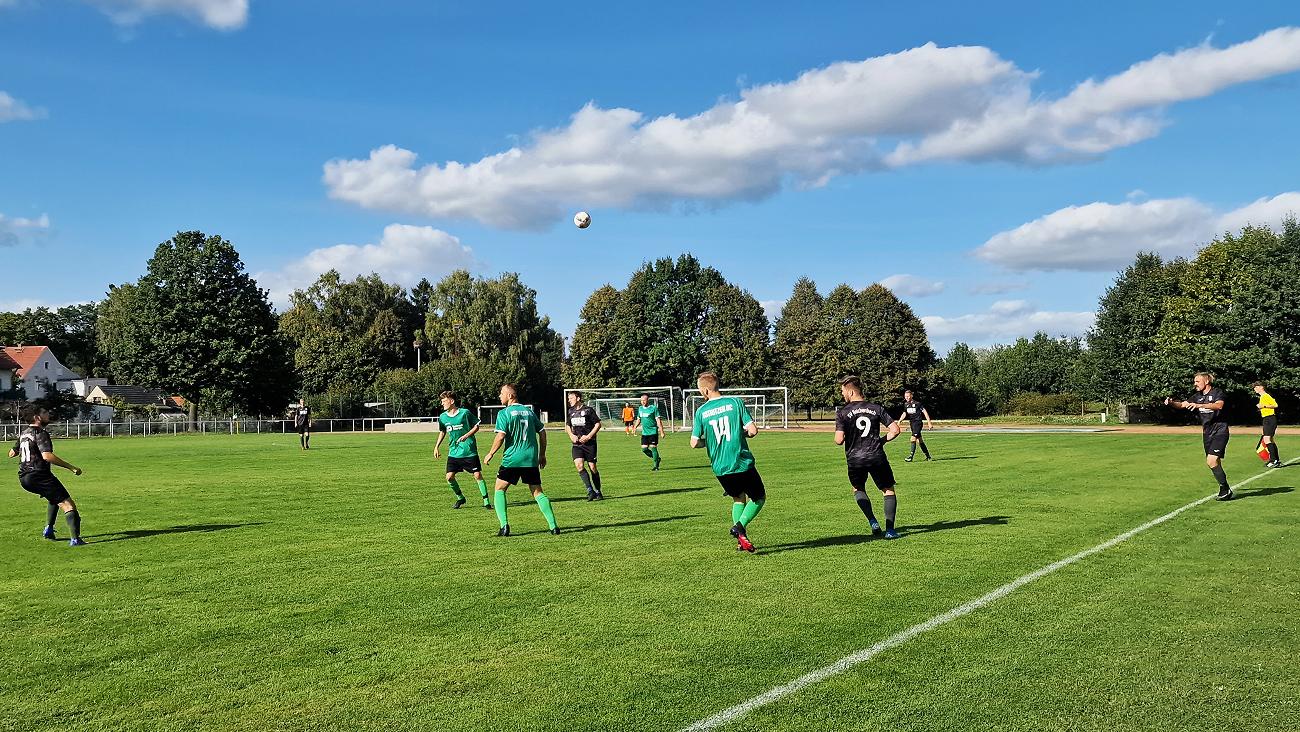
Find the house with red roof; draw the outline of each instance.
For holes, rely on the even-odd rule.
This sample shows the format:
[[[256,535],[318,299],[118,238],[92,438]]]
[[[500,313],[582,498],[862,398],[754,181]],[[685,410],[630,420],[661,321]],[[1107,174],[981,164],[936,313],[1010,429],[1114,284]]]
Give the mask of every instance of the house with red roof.
[[[80,380],[80,376],[63,366],[47,346],[0,346],[0,391],[22,388],[28,401],[38,399],[44,395],[46,384],[51,384],[61,391],[74,391],[74,381]]]

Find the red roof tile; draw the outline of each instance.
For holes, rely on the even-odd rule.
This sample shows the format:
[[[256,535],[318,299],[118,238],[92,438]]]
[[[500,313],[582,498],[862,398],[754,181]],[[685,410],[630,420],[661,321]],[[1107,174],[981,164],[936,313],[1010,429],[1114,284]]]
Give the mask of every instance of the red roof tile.
[[[48,349],[44,346],[29,346],[21,347],[7,346],[2,348],[4,356],[15,365],[11,367],[4,365],[4,359],[0,359],[0,367],[5,367],[14,368],[19,379],[25,377],[27,370],[34,366]]]

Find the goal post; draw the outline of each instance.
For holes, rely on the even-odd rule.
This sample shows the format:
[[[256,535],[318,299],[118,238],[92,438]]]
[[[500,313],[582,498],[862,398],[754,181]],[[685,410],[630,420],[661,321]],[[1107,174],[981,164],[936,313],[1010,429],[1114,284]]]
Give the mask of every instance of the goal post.
[[[722,395],[739,398],[750,413],[759,428],[788,428],[789,402],[788,387],[731,387],[718,390]],[[684,427],[689,430],[696,410],[707,400],[697,392],[685,393],[682,410]]]
[[[564,410],[568,409],[568,395],[574,391],[582,393],[584,403],[594,408],[602,422],[611,422],[622,425],[622,410],[625,405],[631,405],[635,410],[640,404],[640,395],[647,395],[651,403],[658,405],[666,431],[676,431],[682,429],[682,416],[680,412],[685,392],[679,387],[665,386],[652,386],[648,387],[610,387],[583,389],[564,388]]]

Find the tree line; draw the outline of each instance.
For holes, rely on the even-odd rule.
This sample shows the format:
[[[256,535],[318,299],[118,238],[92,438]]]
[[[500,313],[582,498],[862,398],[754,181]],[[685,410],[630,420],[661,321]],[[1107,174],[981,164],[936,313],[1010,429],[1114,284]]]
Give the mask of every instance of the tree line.
[[[501,382],[519,383],[524,401],[558,411],[561,387],[691,385],[699,371],[714,370],[733,386],[787,385],[793,406],[810,414],[839,402],[839,378],[852,373],[862,377],[870,399],[893,406],[910,387],[938,417],[1079,412],[1087,400],[1141,406],[1185,390],[1194,372],[1212,371],[1235,398],[1236,418],[1250,418],[1248,385],[1257,378],[1269,382],[1290,413],[1300,379],[1300,227],[1292,218],[1278,232],[1254,226],[1216,238],[1188,260],[1140,253],[1100,298],[1095,327],[1082,339],[1040,334],[985,349],[958,343],[941,359],[932,351],[924,325],[908,305],[882,285],[837,285],[823,295],[809,278],[799,278],[774,322],[751,294],[689,254],[646,262],[618,287],[602,284],[587,297],[569,348],[537,308],[536,293],[514,273],[483,279],[459,270],[434,283],[424,279],[409,290],[372,274],[346,280],[333,270],[291,294],[288,307],[278,314],[229,241],[199,231],[183,232],[158,245],[139,280],[111,286],[101,302],[0,314],[0,342],[50,345],[66,366],[85,375],[162,389],[211,414],[276,414],[300,394],[323,416],[362,416],[366,403],[385,402],[388,410],[410,415],[436,413],[438,392],[453,388],[471,404],[494,403]]]

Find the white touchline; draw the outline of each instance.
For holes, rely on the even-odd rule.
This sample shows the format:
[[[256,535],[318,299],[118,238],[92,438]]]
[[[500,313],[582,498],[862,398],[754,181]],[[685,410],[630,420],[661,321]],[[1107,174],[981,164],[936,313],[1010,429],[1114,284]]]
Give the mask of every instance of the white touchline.
[[[829,665],[814,671],[684,728],[681,732],[701,732],[715,729],[812,685],[842,673],[889,649],[900,645],[917,636],[977,610],[1002,598],[1027,584],[1090,556],[1115,546],[1140,533],[1169,520],[1199,505],[1215,498],[1216,494],[1210,494],[1121,534],[1107,541],[1035,570],[1001,586],[985,595],[902,631],[876,644],[853,653]],[[1240,488],[1272,472],[1264,471],[1238,483],[1231,488]],[[1300,459],[1296,457],[1283,464],[1290,465]]]

